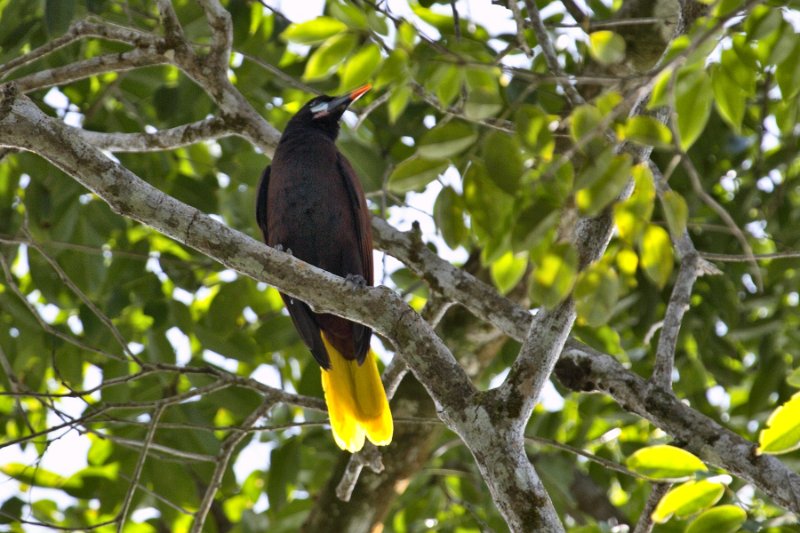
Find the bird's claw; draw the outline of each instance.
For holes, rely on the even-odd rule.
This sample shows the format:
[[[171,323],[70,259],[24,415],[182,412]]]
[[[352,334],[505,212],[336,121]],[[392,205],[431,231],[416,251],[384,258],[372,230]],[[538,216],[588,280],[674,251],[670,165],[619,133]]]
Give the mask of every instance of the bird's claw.
[[[292,250],[289,248],[284,248],[285,247],[281,244],[279,243],[273,246],[273,248],[277,251],[286,253],[289,255],[293,255]]]
[[[345,277],[346,282],[352,284],[356,287],[361,288],[366,287],[367,283],[366,279],[361,275],[349,273]]]

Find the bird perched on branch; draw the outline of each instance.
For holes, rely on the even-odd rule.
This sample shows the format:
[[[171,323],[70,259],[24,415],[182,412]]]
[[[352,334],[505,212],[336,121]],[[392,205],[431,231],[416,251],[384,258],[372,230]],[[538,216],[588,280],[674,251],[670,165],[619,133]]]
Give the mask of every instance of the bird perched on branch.
[[[306,103],[287,124],[270,165],[265,169],[259,186],[256,215],[266,243],[291,253],[297,258],[358,283],[373,284],[372,243],[369,214],[361,185],[349,161],[340,153],[335,144],[339,129],[339,120],[348,107],[371,88],[366,85],[340,97],[319,96]],[[386,396],[370,346],[371,328],[330,314],[315,314],[306,304],[282,293],[283,299],[296,328],[322,369],[322,383],[334,438],[338,446],[351,452],[360,451],[366,438],[377,445],[387,445],[392,439],[393,423]]]

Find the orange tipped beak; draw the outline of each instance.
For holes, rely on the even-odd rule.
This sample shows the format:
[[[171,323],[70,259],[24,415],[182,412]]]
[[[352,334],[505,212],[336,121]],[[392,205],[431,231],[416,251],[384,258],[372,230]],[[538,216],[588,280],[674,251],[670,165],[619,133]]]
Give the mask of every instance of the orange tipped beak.
[[[368,91],[373,87],[368,83],[363,86],[356,89],[349,94],[350,101],[351,103],[355,101],[365,94]]]

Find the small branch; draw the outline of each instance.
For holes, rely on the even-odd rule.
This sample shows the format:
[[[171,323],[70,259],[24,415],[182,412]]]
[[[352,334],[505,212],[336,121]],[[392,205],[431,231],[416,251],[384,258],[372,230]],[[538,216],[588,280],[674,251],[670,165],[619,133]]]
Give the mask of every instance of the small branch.
[[[146,152],[170,150],[197,143],[239,134],[236,128],[230,126],[224,118],[216,117],[210,117],[199,121],[150,133],[105,133],[90,131],[79,128],[74,128],[74,133],[99,149],[114,152]]]
[[[216,466],[190,529],[190,533],[198,533],[202,532],[206,517],[211,509],[215,494],[221,486],[223,478],[229,463],[237,447],[249,434],[249,428],[255,425],[261,417],[265,415],[273,405],[268,402],[264,402],[247,417],[240,428],[233,429],[224,439],[216,459]]]
[[[652,488],[633,533],[650,533],[654,526],[651,516],[657,506],[661,500],[672,487],[672,483],[653,483]]]
[[[695,254],[685,256],[682,260],[679,272],[665,314],[657,347],[653,372],[650,379],[655,384],[665,389],[671,389],[675,352],[679,332],[685,313],[689,308],[692,289],[698,274],[698,262],[700,258]]]
[[[517,41],[527,57],[532,59],[533,53],[528,43],[524,33],[525,25],[517,0],[508,0],[508,7],[512,12],[516,25]]]
[[[762,254],[744,255],[724,254],[708,252],[699,252],[703,258],[711,261],[740,263],[739,262],[766,261],[778,259],[796,259],[800,258],[800,252],[777,252]]]
[[[34,62],[41,58],[69,45],[85,37],[95,37],[130,44],[138,48],[154,47],[159,39],[151,34],[134,29],[107,23],[96,23],[83,20],[74,23],[65,34],[23,55],[13,59],[0,66],[0,81],[16,69]]]
[[[214,70],[218,76],[227,78],[228,65],[231,54],[233,39],[233,33],[231,17],[230,13],[223,8],[218,0],[198,0],[205,14],[212,33],[212,45],[209,57],[211,63],[208,67],[209,70]]]
[[[566,77],[560,66],[555,50],[546,29],[543,24],[539,10],[536,4],[535,0],[525,0],[526,5],[533,30],[542,49],[547,64],[551,72],[560,78],[566,78]],[[560,85],[564,91],[567,99],[572,107],[585,103],[584,99],[570,83],[561,81]]]
[[[586,30],[590,23],[590,20],[586,13],[577,4],[574,0],[562,0],[562,3],[567,11],[580,26]]]
[[[142,67],[156,65],[167,64],[171,62],[168,57],[152,48],[136,49],[124,53],[102,55],[60,67],[39,71],[23,77],[13,80],[20,92],[25,93],[54,86],[68,84],[72,82],[108,72],[123,72]]]
[[[126,493],[122,506],[118,515],[118,523],[117,532],[122,533],[130,506],[138,485],[142,470],[147,457],[148,451],[153,442],[158,424],[161,416],[166,408],[166,404],[159,404],[153,412],[151,416],[151,422],[147,433],[131,480],[129,489]]]
[[[96,305],[72,280],[54,259],[49,256],[25,229],[24,231],[29,243],[29,246],[38,252],[43,259],[47,262],[59,278],[98,319],[102,323],[103,323],[112,335],[128,358],[142,367],[143,363],[130,349],[127,342],[121,333],[113,323]]]
[[[682,163],[690,179],[693,189],[700,199],[716,213],[730,229],[735,238],[738,240],[751,266],[751,271],[759,291],[763,293],[763,280],[760,269],[755,259],[752,248],[747,240],[747,238],[728,212],[709,194],[704,190],[701,179],[697,170],[693,163],[685,152],[682,152]]]

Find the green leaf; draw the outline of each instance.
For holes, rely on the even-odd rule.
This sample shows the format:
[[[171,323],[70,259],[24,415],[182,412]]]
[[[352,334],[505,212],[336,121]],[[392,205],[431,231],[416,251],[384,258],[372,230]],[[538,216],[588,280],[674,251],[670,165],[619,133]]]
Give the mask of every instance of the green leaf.
[[[399,48],[392,51],[382,65],[374,84],[374,89],[379,89],[388,85],[400,83],[405,80],[408,74],[408,53],[404,50]]]
[[[390,123],[394,124],[399,117],[408,105],[412,92],[410,86],[404,85],[394,90],[388,102],[388,114]]]
[[[630,118],[624,125],[617,126],[617,134],[620,140],[626,140],[657,147],[670,147],[672,140],[672,134],[668,127],[653,117],[638,115]]]
[[[757,454],[769,454],[774,455],[786,453],[800,448],[800,392],[795,394],[785,403],[777,408],[770,416],[766,423],[767,427],[760,432]]]
[[[423,135],[418,144],[418,153],[421,157],[429,159],[442,158],[450,157],[459,153],[469,147],[477,140],[478,134],[474,127],[463,121],[451,121],[444,124],[437,125]]]
[[[614,155],[606,169],[599,166],[591,169],[593,176],[598,170],[603,173],[597,178],[589,180],[579,178],[579,182],[592,181],[589,185],[577,191],[575,197],[575,203],[583,216],[597,216],[604,208],[618,197],[630,179],[631,173],[632,160],[629,154]]]
[[[735,533],[741,530],[740,528],[747,519],[747,514],[745,510],[735,505],[722,505],[705,511],[702,513],[687,526],[686,533]]]
[[[548,308],[552,308],[568,297],[576,281],[578,264],[578,253],[571,243],[557,243],[552,246],[541,258],[537,259],[531,280],[529,292],[532,301],[539,303]]]
[[[270,457],[270,466],[267,484],[267,494],[270,505],[270,512],[276,512],[286,504],[288,494],[299,473],[298,465],[300,457],[300,441],[294,437],[280,446],[272,450]]]
[[[655,194],[655,189],[652,172],[646,164],[638,164],[633,167],[632,174],[634,181],[634,187],[631,197],[619,203],[614,206],[614,221],[621,239],[632,245],[637,242],[647,227],[651,217],[654,206]]]
[[[313,53],[306,64],[303,76],[304,81],[314,81],[323,79],[328,77],[339,64],[347,57],[357,44],[357,38],[354,34],[348,33],[341,33],[329,38],[317,49]]]
[[[464,221],[464,211],[461,197],[449,186],[443,188],[439,194],[434,205],[434,219],[447,245],[452,248],[456,248],[467,240],[468,234],[468,230]]]
[[[528,263],[527,254],[516,255],[509,251],[504,254],[498,259],[491,264],[490,271],[492,279],[499,292],[504,295],[518,284],[525,272]]]
[[[45,488],[49,488],[66,490],[80,488],[81,483],[79,478],[72,477],[68,478],[62,476],[44,469],[40,465],[31,466],[20,463],[7,463],[0,466],[0,472],[25,484]]]
[[[331,14],[337,19],[341,20],[350,28],[358,30],[367,30],[369,27],[367,16],[364,10],[347,2],[335,2],[327,2],[327,4]]]
[[[595,131],[599,126],[602,121],[602,115],[599,110],[595,107],[587,104],[583,104],[575,108],[570,118],[570,132],[573,139],[576,142],[580,141],[583,137]]]
[[[756,87],[756,76],[757,66],[754,59],[752,65],[746,64],[735,50],[731,49],[727,49],[722,52],[720,62],[721,68],[725,73],[735,84],[739,89],[749,96],[755,95]]]
[[[482,151],[483,158],[489,171],[489,176],[499,188],[512,195],[516,195],[519,181],[524,169],[521,154],[521,148],[516,138],[494,130],[485,139]]]
[[[482,87],[480,88],[474,88],[469,91],[464,108],[464,112],[466,117],[472,120],[482,120],[496,115],[503,107],[503,101],[495,87],[489,88]]]
[[[596,262],[587,269],[579,274],[577,280],[574,291],[578,316],[590,326],[597,327],[608,323],[618,299],[619,293],[619,278],[615,270],[602,262]]]
[[[622,36],[611,31],[604,30],[600,31],[592,32],[589,37],[590,39],[589,50],[592,57],[602,64],[609,65],[622,62],[625,58],[626,45]]]
[[[685,232],[688,218],[688,207],[684,198],[677,192],[673,190],[668,190],[663,193],[661,199],[662,206],[670,233],[675,239],[679,239]]]
[[[445,64],[438,68],[432,77],[432,83],[437,97],[443,107],[448,108],[455,98],[460,92],[464,78],[464,73],[463,68],[450,64]]]
[[[687,517],[711,506],[721,498],[726,488],[722,483],[706,480],[698,481],[688,481],[670,490],[661,500],[652,515],[654,522],[659,523],[664,523],[673,515],[679,518]]]
[[[682,480],[692,477],[698,472],[705,472],[709,469],[699,458],[686,450],[668,445],[656,445],[636,450],[626,461],[626,466],[635,472],[655,480]]]
[[[512,250],[517,251],[529,250],[532,247],[547,234],[547,232],[556,227],[561,215],[561,211],[555,208],[548,202],[541,200],[537,200],[534,204],[522,210],[517,217],[512,230]]]
[[[736,83],[730,79],[721,67],[714,65],[711,69],[711,75],[715,106],[721,116],[737,133],[741,133],[741,126],[745,111],[746,95]]]
[[[395,167],[389,178],[388,185],[389,190],[396,193],[401,194],[409,191],[422,189],[426,185],[438,177],[447,167],[448,163],[442,160],[434,160],[424,159],[420,157],[413,157],[404,161]]]
[[[705,70],[699,69],[694,69],[679,75],[676,85],[675,96],[675,109],[677,116],[677,127],[680,137],[680,146],[683,151],[688,150],[699,137],[704,130],[710,114],[713,97],[711,80]]]
[[[674,74],[674,70],[670,68],[667,68],[657,76],[650,98],[647,104],[647,109],[652,110],[659,107],[669,105],[671,100],[670,93],[671,82]]]
[[[296,24],[292,24],[280,35],[284,40],[305,45],[312,45],[320,43],[330,38],[347,30],[347,26],[340,21],[330,17],[323,16],[306,22]]]
[[[787,383],[791,386],[795,388],[800,388],[800,367],[794,369],[791,374],[787,378]]]
[[[342,93],[356,88],[364,84],[373,74],[377,69],[381,61],[381,57],[380,48],[375,44],[367,44],[352,56],[345,64],[342,70],[341,77],[341,81],[338,93]]]
[[[775,73],[776,79],[781,90],[781,94],[784,101],[792,98],[797,95],[800,90],[800,42],[798,42],[789,56],[777,66]]]
[[[552,159],[555,146],[554,138],[549,127],[552,121],[548,114],[544,112],[541,108],[533,105],[525,104],[518,109],[515,115],[516,131],[519,138],[525,146],[535,151],[537,156],[542,159],[548,161]]]
[[[45,3],[44,15],[45,27],[49,36],[53,37],[65,33],[69,28],[75,14],[75,0],[46,0]]]
[[[673,251],[668,232],[659,226],[653,225],[649,225],[642,238],[640,244],[640,265],[643,269],[645,273],[658,287],[663,288],[669,279],[673,269]]]

